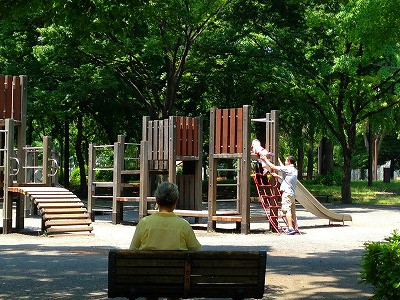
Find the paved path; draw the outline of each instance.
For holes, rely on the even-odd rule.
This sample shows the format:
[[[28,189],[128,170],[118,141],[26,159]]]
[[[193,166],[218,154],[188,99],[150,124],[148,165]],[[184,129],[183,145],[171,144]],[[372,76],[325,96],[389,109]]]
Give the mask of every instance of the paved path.
[[[291,236],[268,233],[268,223],[257,223],[251,224],[252,233],[247,236],[232,232],[234,224],[220,225],[215,233],[207,233],[204,225],[196,226],[195,232],[204,249],[256,250],[261,249],[267,250],[267,267],[265,299],[367,299],[372,296],[373,291],[370,286],[358,283],[363,244],[368,241],[379,241],[391,234],[394,229],[400,229],[400,207],[327,206],[336,212],[352,214],[353,222],[346,222],[345,226],[339,225],[329,226],[327,220],[318,219],[302,209],[297,210],[302,234]],[[30,218],[26,220],[26,234],[0,235],[0,299],[107,299],[107,255],[110,248],[128,248],[135,226],[110,224],[110,215],[99,218],[94,224],[94,236],[45,237],[32,232],[40,227],[40,218]]]

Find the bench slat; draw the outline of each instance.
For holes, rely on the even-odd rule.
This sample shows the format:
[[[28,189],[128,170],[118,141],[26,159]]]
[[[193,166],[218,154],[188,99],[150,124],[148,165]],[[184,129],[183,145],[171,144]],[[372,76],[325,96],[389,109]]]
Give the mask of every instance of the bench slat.
[[[129,285],[133,283],[136,284],[152,284],[154,285],[155,283],[160,284],[179,284],[183,285],[183,281],[184,277],[182,276],[160,276],[156,275],[136,276],[129,275],[127,276],[122,276],[116,275],[116,279],[119,284],[127,284]]]
[[[170,275],[178,275],[183,276],[184,272],[182,267],[178,268],[153,268],[139,267],[131,268],[117,267],[116,270],[116,274],[121,275],[136,275],[140,276],[157,275],[161,275],[159,276],[165,275],[169,276]]]
[[[150,267],[183,267],[184,265],[184,260],[182,259],[175,260],[173,259],[168,260],[162,259],[144,259],[146,258],[140,259],[128,259],[122,258],[124,259],[119,259],[116,265],[118,267],[141,267],[145,266]]]

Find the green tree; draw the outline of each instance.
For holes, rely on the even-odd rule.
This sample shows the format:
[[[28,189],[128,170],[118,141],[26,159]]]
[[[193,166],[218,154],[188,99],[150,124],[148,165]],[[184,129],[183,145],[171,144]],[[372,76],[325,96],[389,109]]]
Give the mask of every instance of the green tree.
[[[74,49],[83,53],[93,64],[104,66],[118,76],[130,90],[134,100],[126,98],[123,105],[129,107],[143,107],[149,113],[152,118],[167,117],[172,113],[181,81],[192,46],[196,40],[215,18],[218,13],[229,1],[218,0],[204,1],[187,0],[183,1],[122,1],[105,3],[97,0],[75,2],[57,1],[51,1],[54,21],[51,25],[45,27],[44,30],[51,30],[53,23],[57,25],[59,29],[64,29],[74,42]],[[52,42],[48,40],[46,46],[51,46]]]
[[[391,19],[386,15],[387,11],[381,12],[378,5],[374,7],[375,16],[371,19],[369,11],[358,9],[364,1],[337,2],[325,1],[301,3],[294,1],[286,1],[280,4],[285,7],[294,7],[292,12],[297,12],[301,19],[295,26],[281,26],[267,17],[263,17],[263,9],[251,20],[256,28],[268,38],[273,52],[276,48],[285,60],[287,73],[287,77],[282,77],[281,83],[303,95],[307,102],[318,111],[324,122],[341,146],[344,161],[343,166],[342,199],[343,203],[351,203],[350,178],[352,161],[358,124],[374,115],[398,104],[399,100],[398,89],[400,67],[398,59],[398,40],[391,37],[385,39],[379,34],[380,51],[375,52],[369,51],[378,40],[363,36],[366,28],[358,28],[357,20],[366,18],[376,26],[392,26]],[[395,5],[395,1],[388,1]]]

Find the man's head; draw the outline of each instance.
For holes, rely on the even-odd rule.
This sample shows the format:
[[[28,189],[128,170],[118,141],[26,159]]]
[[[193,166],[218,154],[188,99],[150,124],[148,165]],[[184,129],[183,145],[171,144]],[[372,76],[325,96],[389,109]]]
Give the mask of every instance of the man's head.
[[[295,165],[295,158],[292,156],[288,156],[286,160],[286,165],[290,165],[291,164]]]
[[[177,185],[173,183],[169,182],[162,182],[157,188],[155,192],[155,195],[156,201],[159,206],[165,207],[169,207],[173,208],[176,204],[179,198],[179,191]]]

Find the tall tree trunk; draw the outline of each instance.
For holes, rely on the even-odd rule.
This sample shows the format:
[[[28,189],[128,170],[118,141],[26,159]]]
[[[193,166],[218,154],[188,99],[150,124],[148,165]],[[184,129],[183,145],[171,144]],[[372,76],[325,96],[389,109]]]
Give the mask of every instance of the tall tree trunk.
[[[69,149],[70,145],[69,126],[69,120],[66,119],[64,125],[64,181],[63,183],[64,187],[68,188],[70,185],[69,174],[69,170],[70,166],[69,163],[70,153]]]
[[[301,180],[303,178],[302,173],[303,175],[304,163],[304,146],[302,141],[301,141],[298,146],[297,153],[298,157],[297,160],[298,178],[299,179]]]
[[[311,180],[313,177],[313,169],[314,151],[314,144],[313,139],[308,143],[307,156],[307,179]]]
[[[306,169],[307,175],[307,179],[311,180],[313,177],[313,173],[314,153],[314,146],[315,134],[315,130],[313,126],[311,126],[308,134],[307,153],[306,152],[307,158],[307,171]]]
[[[84,194],[87,190],[86,174],[85,169],[85,163],[82,149],[83,133],[83,123],[82,116],[80,115],[78,116],[77,125],[77,136],[75,145],[75,149],[79,168],[80,172],[80,187],[79,191]]]
[[[368,140],[368,186],[372,186],[373,182],[373,158],[372,135],[372,128],[371,123],[369,123],[368,128],[368,137],[367,142]]]
[[[33,125],[33,120],[32,118],[28,118],[27,127],[26,144],[27,145],[32,145],[33,137],[33,130],[34,132]]]
[[[346,149],[343,154],[344,156],[343,172],[342,183],[341,191],[342,201],[343,204],[350,204],[352,203],[351,194],[351,184],[350,186],[351,180],[351,168],[352,154],[353,154],[352,150],[350,150]]]

